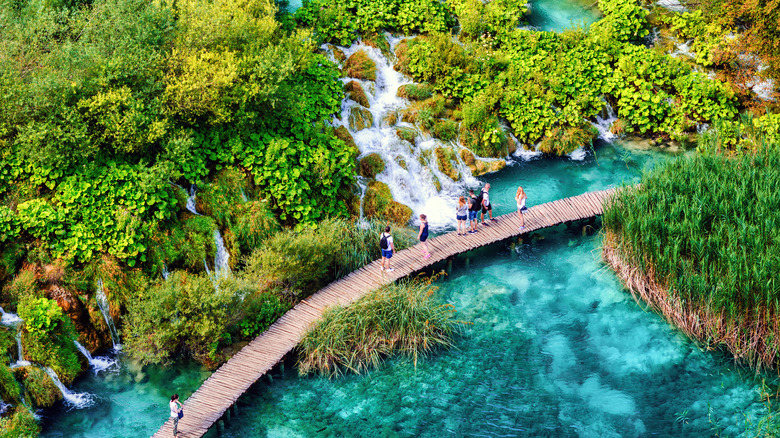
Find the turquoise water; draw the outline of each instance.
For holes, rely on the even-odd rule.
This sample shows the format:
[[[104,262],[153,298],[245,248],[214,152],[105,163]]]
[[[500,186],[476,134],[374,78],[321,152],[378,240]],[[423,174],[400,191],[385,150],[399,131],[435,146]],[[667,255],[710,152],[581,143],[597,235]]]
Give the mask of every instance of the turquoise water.
[[[92,373],[88,373],[78,379],[72,389],[78,392],[87,392],[95,395],[95,404],[91,407],[78,410],[69,410],[61,401],[53,408],[43,411],[43,437],[60,438],[89,437],[115,437],[130,438],[147,437],[154,433],[167,419],[170,396],[176,392],[183,398],[189,397],[212,372],[192,362],[171,364],[168,368],[153,366],[142,367],[137,363],[124,359],[119,370],[102,372],[96,376]]]
[[[545,239],[512,251],[499,244],[473,254],[468,269],[462,256],[450,277],[440,283],[439,295],[458,308],[461,319],[471,322],[455,350],[444,352],[414,366],[409,360],[396,360],[364,377],[351,376],[337,380],[289,376],[269,385],[259,384],[239,402],[241,415],[227,431],[226,437],[339,437],[545,436],[554,437],[710,436],[717,421],[724,435],[736,435],[743,430],[743,413],[753,417],[762,407],[757,401],[758,381],[728,367],[728,362],[718,355],[702,352],[657,316],[642,310],[600,261],[599,236],[583,237],[562,227],[544,234]]]
[[[529,11],[527,18],[529,25],[540,30],[558,32],[580,25],[587,27],[596,21],[600,18],[600,12],[596,6],[597,2],[585,0],[583,1],[540,0],[530,0],[529,5]]]

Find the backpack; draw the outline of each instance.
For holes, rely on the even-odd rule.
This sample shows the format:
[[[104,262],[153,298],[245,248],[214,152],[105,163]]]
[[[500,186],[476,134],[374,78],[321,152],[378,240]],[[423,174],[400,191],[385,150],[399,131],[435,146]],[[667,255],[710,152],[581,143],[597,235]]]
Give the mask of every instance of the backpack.
[[[480,194],[475,198],[471,198],[472,206],[471,204],[470,210],[473,211],[480,211],[482,208],[483,194],[481,191]]]
[[[383,232],[381,236],[380,243],[380,248],[384,250],[387,250],[388,248],[388,241],[387,239],[388,235],[387,235]]]

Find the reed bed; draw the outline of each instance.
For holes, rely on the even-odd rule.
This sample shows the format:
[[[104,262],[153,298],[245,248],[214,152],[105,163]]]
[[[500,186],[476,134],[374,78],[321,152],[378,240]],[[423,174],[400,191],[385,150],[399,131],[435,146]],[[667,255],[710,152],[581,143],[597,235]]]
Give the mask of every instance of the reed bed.
[[[733,157],[701,155],[678,159],[659,166],[643,176],[641,186],[623,189],[607,206],[603,218],[605,230],[604,257],[617,271],[637,298],[648,303],[684,332],[711,347],[725,347],[740,361],[756,367],[777,365],[780,346],[778,312],[780,296],[780,215],[780,157],[764,149],[754,154]]]
[[[299,346],[298,368],[300,374],[318,373],[324,376],[335,377],[350,371],[359,374],[379,367],[384,359],[391,355],[399,355],[411,358],[416,366],[419,357],[424,357],[438,349],[451,347],[462,323],[455,319],[456,311],[452,305],[442,303],[433,296],[437,288],[432,284],[433,278],[424,279],[418,278],[386,286],[371,292],[347,307],[339,307],[327,310],[321,321],[305,335]]]

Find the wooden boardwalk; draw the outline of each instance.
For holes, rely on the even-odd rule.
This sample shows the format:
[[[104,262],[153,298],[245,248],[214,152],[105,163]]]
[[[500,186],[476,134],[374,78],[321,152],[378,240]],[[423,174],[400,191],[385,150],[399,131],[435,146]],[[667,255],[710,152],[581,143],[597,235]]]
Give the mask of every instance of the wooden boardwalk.
[[[392,259],[393,272],[382,272],[379,259],[330,284],[294,307],[273,324],[268,330],[256,338],[213,373],[185,403],[184,418],[179,421],[178,436],[184,438],[201,437],[211,428],[248,388],[298,345],[308,328],[320,318],[324,309],[332,306],[349,304],[370,291],[416,272],[452,256],[516,236],[567,222],[594,217],[602,213],[604,201],[614,194],[615,189],[609,189],[554,201],[529,208],[525,215],[525,230],[520,231],[516,211],[502,216],[488,227],[479,226],[477,234],[459,236],[454,232],[428,239],[431,258],[422,259],[417,246],[396,253]],[[169,419],[152,437],[159,438],[172,436],[173,421]]]

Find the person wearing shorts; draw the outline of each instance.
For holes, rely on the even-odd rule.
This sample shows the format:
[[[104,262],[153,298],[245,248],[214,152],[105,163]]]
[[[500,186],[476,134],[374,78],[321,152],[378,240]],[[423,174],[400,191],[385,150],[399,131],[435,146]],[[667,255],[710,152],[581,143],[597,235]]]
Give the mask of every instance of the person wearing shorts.
[[[390,272],[394,270],[394,269],[390,267],[390,260],[395,252],[392,235],[390,231],[390,226],[386,226],[385,229],[380,238],[380,248],[382,256],[381,267],[382,265],[382,271],[386,271]]]
[[[466,224],[468,218],[468,214],[469,206],[465,198],[466,197],[461,196],[458,201],[458,205],[456,209],[456,218],[458,225],[457,231],[459,236],[466,235],[468,227]]]
[[[475,194],[473,190],[469,190],[469,203],[468,218],[470,227],[469,234],[477,233],[477,222],[480,210],[481,210],[481,204]]]
[[[489,190],[491,186],[488,182],[482,190],[482,207],[480,219],[481,219],[483,225],[487,225],[484,219],[485,214],[488,213],[490,221],[497,222],[497,219],[494,219],[492,215],[492,206],[489,199]]]

